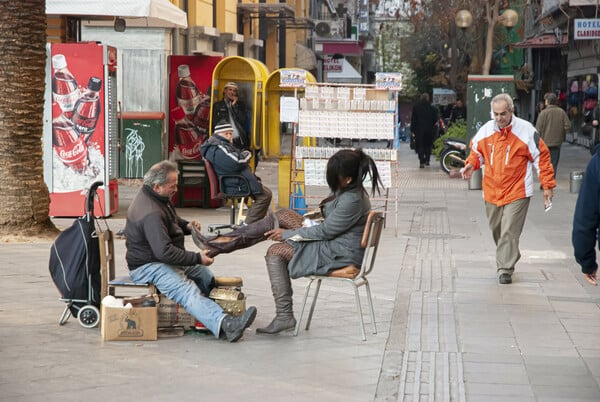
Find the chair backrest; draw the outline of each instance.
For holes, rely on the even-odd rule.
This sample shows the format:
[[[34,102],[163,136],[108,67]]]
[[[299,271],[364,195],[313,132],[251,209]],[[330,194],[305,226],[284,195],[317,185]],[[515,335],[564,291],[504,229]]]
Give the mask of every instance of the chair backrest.
[[[108,288],[107,284],[115,278],[115,262],[114,245],[113,234],[111,230],[108,229],[102,232],[98,232],[98,237],[100,253],[101,290],[101,298],[104,298],[108,293]]]
[[[373,268],[384,223],[384,216],[382,212],[370,211],[367,218],[361,241],[361,246],[364,250],[364,254],[360,272],[356,277],[366,276]]]
[[[216,199],[223,198],[219,187],[219,181],[217,175],[211,162],[207,159],[203,157],[203,160],[207,176],[209,180],[210,190],[210,199]]]

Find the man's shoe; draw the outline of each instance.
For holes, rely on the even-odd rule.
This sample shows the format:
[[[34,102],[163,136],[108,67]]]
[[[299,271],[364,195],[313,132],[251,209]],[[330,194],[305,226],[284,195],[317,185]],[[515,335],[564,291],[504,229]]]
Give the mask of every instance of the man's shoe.
[[[253,322],[256,316],[257,310],[255,306],[250,306],[242,316],[236,317],[230,315],[226,315],[221,324],[221,329],[229,342],[235,342],[239,340],[242,336],[245,329],[249,327]]]
[[[512,279],[510,274],[506,273],[502,273],[499,277],[499,283],[502,284],[510,284],[512,283]]]
[[[425,166],[425,165],[421,163],[419,167],[422,168],[426,167]]]

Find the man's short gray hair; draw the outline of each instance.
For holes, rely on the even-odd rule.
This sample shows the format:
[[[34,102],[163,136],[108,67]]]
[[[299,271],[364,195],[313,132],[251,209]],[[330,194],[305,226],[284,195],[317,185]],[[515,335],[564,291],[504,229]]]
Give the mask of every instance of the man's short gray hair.
[[[548,102],[549,105],[556,105],[557,103],[558,98],[557,98],[556,94],[552,93],[553,92],[549,92],[544,95],[544,99]]]
[[[505,93],[500,93],[492,98],[491,104],[492,112],[492,117],[493,115],[493,105],[499,102],[503,101],[507,103],[510,112],[514,112],[514,103],[512,98],[509,94]]]
[[[143,180],[144,184],[150,187],[154,187],[154,185],[165,185],[168,181],[168,177],[171,172],[179,172],[176,164],[167,160],[164,160],[155,164],[148,170],[144,176]]]

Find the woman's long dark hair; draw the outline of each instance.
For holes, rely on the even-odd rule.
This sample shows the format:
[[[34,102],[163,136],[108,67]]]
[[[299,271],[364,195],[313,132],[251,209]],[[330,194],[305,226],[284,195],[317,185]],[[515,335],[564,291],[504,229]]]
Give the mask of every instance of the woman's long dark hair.
[[[328,185],[333,192],[340,190],[339,177],[352,177],[352,183],[346,189],[356,188],[357,187],[366,192],[363,182],[369,174],[371,181],[371,195],[380,194],[383,185],[376,166],[375,161],[360,148],[354,150],[348,149],[341,150],[334,154],[328,161],[326,171],[326,177]]]

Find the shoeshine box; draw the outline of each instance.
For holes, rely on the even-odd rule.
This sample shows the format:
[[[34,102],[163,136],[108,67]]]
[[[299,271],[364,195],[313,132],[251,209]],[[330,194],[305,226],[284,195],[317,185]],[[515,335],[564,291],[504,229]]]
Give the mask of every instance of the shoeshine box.
[[[158,315],[158,311],[157,307],[133,307],[129,308],[121,307],[110,307],[103,304],[101,307],[101,335],[103,340],[108,341],[153,341],[157,340]]]
[[[158,327],[162,328],[169,327],[180,326],[185,328],[194,327],[196,321],[194,317],[184,309],[184,307],[161,294],[158,306]]]

